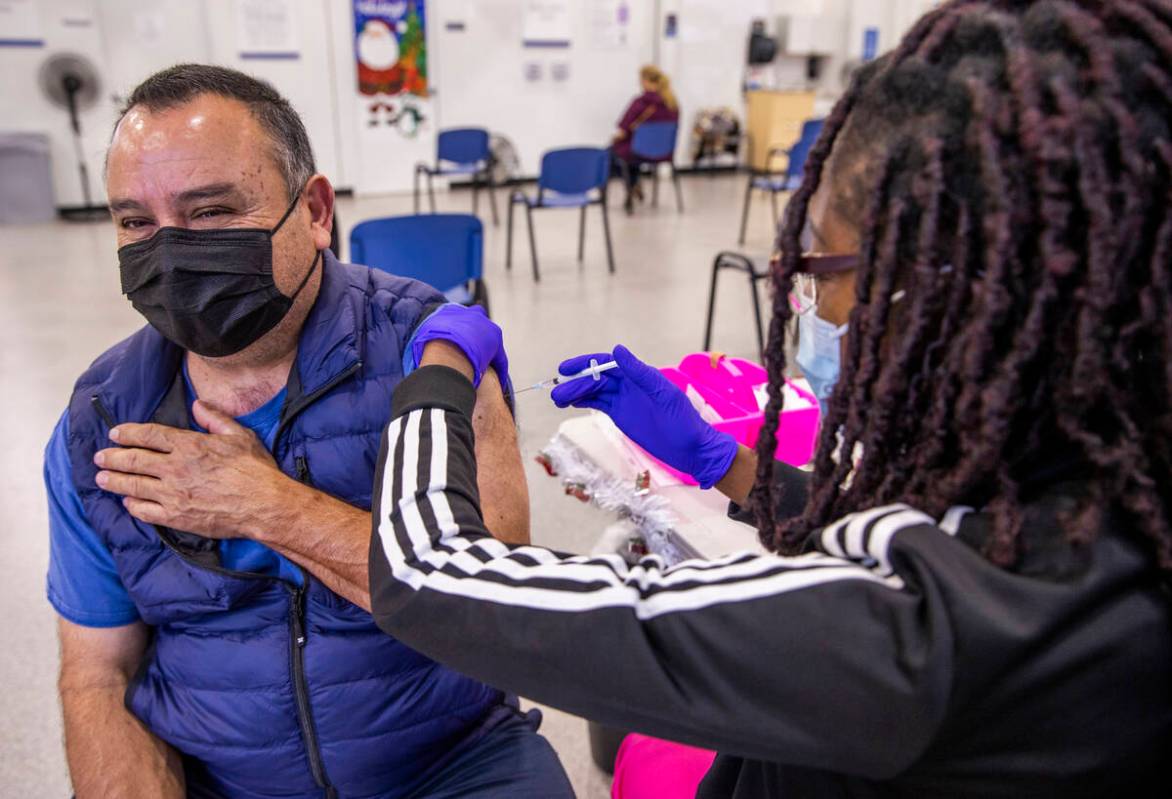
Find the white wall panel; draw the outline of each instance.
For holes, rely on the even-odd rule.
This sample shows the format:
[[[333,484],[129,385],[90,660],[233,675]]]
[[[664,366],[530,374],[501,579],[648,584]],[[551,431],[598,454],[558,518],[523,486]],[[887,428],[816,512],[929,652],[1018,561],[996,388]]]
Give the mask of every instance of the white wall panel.
[[[627,103],[639,93],[638,69],[652,60],[651,28],[654,4],[648,0],[629,0],[628,43],[623,47],[610,50],[599,45],[590,32],[592,2],[571,2],[572,36],[569,48],[530,48],[522,46],[523,0],[432,0],[436,75],[440,122],[443,127],[480,126],[507,135],[517,148],[523,173],[536,175],[542,152],[556,147],[576,145],[606,146]],[[526,65],[536,65],[542,76],[532,82],[525,78]],[[554,80],[553,71],[565,64],[569,76],[563,81]],[[447,30],[447,23],[464,23],[464,30]]]
[[[507,135],[518,148],[523,173],[536,174],[544,150],[576,144],[606,145],[627,102],[638,93],[637,69],[656,58],[672,79],[683,110],[678,160],[687,164],[687,145],[694,114],[700,107],[729,106],[743,113],[742,83],[750,22],[760,16],[772,26],[786,13],[823,14],[842,21],[842,51],[826,60],[818,88],[825,108],[839,92],[842,64],[861,53],[864,28],[880,27],[880,49],[889,49],[920,14],[937,4],[929,0],[570,0],[571,40],[568,49],[522,47],[524,0],[427,0],[430,79],[436,94],[426,129],[413,139],[367,128],[355,77],[353,4],[347,0],[292,0],[299,43],[296,60],[241,59],[238,44],[233,0],[36,0],[43,22],[45,47],[0,47],[0,127],[6,130],[43,131],[51,136],[57,204],[76,205],[81,199],[66,112],[49,105],[36,86],[37,69],[51,53],[66,51],[83,53],[98,65],[105,85],[98,106],[82,115],[94,197],[103,200],[101,165],[119,97],[153,71],[178,61],[209,61],[237,67],[272,81],[303,114],[321,169],[339,186],[370,192],[409,190],[414,162],[433,158],[436,129],[475,124]],[[601,3],[612,7],[625,1],[629,16],[626,45],[609,47],[595,36],[590,24]],[[807,86],[804,58],[780,58],[772,71],[775,84],[785,89]],[[664,37],[664,16],[675,13],[679,29],[674,39]],[[541,70],[540,80],[527,80],[527,67]],[[567,70],[563,80],[554,80],[554,69]]]

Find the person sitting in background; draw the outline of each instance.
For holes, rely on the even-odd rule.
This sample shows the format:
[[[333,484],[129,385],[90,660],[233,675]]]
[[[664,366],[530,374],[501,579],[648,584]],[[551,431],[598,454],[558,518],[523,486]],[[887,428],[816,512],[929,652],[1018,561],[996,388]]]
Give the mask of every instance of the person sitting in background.
[[[676,122],[679,117],[678,103],[670,85],[670,80],[660,69],[652,65],[646,65],[640,71],[640,79],[643,92],[630,103],[619,122],[612,143],[612,152],[619,168],[626,181],[626,193],[624,208],[628,213],[632,212],[635,199],[642,200],[642,194],[638,184],[640,170],[643,163],[632,151],[632,142],[635,130],[644,122]]]
[[[107,189],[117,237],[122,290],[149,324],[103,354],[82,375],[46,450],[45,474],[50,510],[49,600],[59,615],[61,697],[69,771],[78,797],[385,798],[404,796],[573,796],[557,756],[529,717],[501,692],[443,667],[378,631],[371,618],[367,568],[371,489],[379,440],[399,384],[428,339],[462,340],[460,325],[437,292],[421,283],[338,261],[328,249],[335,192],[315,167],[306,128],[290,104],[266,83],[220,66],[180,65],[154,75],[134,90],[116,128],[107,157]],[[477,450],[492,463],[479,487],[496,533],[515,544],[528,541],[527,493],[513,424],[501,390],[507,364],[499,358],[483,374]]]

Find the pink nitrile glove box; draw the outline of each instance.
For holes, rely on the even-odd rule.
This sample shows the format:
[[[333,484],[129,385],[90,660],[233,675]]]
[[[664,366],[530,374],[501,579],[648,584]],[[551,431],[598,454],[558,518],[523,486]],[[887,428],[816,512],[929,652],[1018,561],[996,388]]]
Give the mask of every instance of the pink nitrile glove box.
[[[711,355],[703,352],[691,354],[682,359],[678,366],[660,368],[665,377],[682,390],[691,389],[720,417],[720,421],[712,422],[714,429],[731,434],[739,443],[754,448],[765,419],[758,397],[768,382],[767,371],[758,364],[742,359]],[[789,395],[798,399],[797,404],[787,401],[779,422],[775,459],[800,467],[809,462],[814,453],[820,414],[816,397],[802,385],[787,379]],[[687,485],[697,485],[695,479],[656,460],[664,469]]]

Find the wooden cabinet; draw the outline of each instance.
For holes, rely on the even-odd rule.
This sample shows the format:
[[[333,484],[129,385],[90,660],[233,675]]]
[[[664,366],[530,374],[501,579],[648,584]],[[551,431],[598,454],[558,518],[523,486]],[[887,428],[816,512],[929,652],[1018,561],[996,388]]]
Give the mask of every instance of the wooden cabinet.
[[[772,148],[778,147],[789,148],[798,141],[803,123],[814,116],[815,95],[811,92],[752,90],[746,94],[747,118],[747,130],[749,137],[748,163],[753,169],[762,170],[767,168],[777,171],[786,169],[785,157],[776,157],[767,165],[767,153]]]

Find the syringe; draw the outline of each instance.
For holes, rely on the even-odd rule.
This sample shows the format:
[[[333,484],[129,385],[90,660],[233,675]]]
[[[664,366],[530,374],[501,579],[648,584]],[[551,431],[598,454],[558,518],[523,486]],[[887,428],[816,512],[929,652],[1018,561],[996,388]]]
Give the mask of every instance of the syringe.
[[[560,375],[524,388],[515,390],[514,394],[522,393],[533,390],[550,389],[563,383],[591,376],[595,381],[600,380],[601,373],[608,371],[619,366],[615,360],[599,365],[595,359],[591,359],[589,367],[573,375],[565,376]]]

